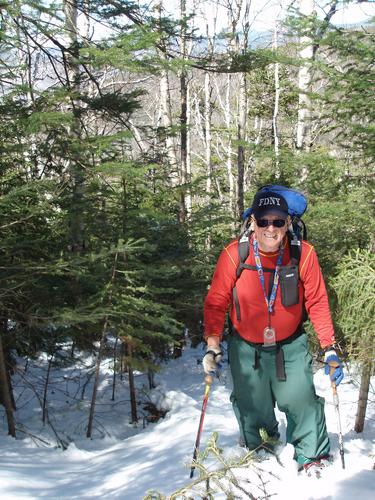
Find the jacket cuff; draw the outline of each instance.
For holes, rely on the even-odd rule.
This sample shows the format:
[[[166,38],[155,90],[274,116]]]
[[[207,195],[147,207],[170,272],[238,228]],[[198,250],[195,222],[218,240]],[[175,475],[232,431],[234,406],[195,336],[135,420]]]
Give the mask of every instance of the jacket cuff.
[[[223,334],[222,336],[222,334],[214,333],[205,333],[204,336],[204,340],[207,341],[207,338],[210,337],[215,337],[219,338],[220,342],[221,342]]]
[[[335,356],[338,357],[337,354],[336,350],[333,348],[330,349],[325,351],[324,354],[324,360],[326,363],[327,359],[331,356]]]

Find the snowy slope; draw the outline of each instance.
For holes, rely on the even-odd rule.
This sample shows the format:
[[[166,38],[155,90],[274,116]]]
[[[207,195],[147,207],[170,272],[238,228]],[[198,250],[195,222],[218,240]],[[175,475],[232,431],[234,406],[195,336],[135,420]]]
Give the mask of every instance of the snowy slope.
[[[119,388],[120,403],[110,402],[110,384],[104,366],[98,411],[97,429],[102,429],[105,437],[88,440],[84,437],[84,428],[87,422],[88,406],[77,402],[76,412],[72,412],[72,403],[65,400],[66,396],[51,402],[50,417],[59,433],[67,439],[74,439],[66,451],[45,444],[28,436],[23,439],[14,440],[6,435],[6,423],[3,411],[0,407],[0,496],[2,500],[47,498],[52,499],[85,499],[96,498],[134,500],[143,499],[148,490],[156,490],[167,496],[189,482],[190,462],[192,456],[204,391],[201,364],[202,350],[186,348],[181,359],[172,360],[156,378],[159,385],[152,393],[152,400],[170,410],[165,418],[156,424],[150,424],[145,428],[128,425],[129,417],[120,401],[126,397]],[[256,498],[265,498],[263,489],[276,500],[338,499],[347,500],[359,497],[363,500],[374,498],[375,472],[372,468],[375,458],[375,422],[374,379],[364,434],[356,435],[353,430],[358,394],[358,382],[353,374],[348,374],[339,388],[340,406],[345,448],[346,470],[341,468],[337,442],[337,421],[332,401],[332,394],[326,377],[320,369],[315,376],[318,393],[326,398],[327,424],[336,461],[320,480],[297,475],[292,456],[293,450],[288,446],[281,448],[280,463],[273,457],[267,456],[252,468],[236,471],[238,477],[252,482],[251,491]],[[223,380],[215,382],[211,391],[201,441],[202,450],[214,431],[219,432],[219,444],[227,457],[243,455],[244,451],[237,445],[238,431],[229,400],[231,382]],[[28,432],[52,442],[50,430],[40,424],[40,410],[33,398],[18,395],[17,427],[23,422]],[[279,414],[281,434],[285,434],[285,421],[283,414]],[[136,378],[139,387],[146,384],[146,377],[141,375]],[[237,490],[238,498],[249,498]],[[215,498],[225,498],[224,494],[216,494]],[[71,372],[66,378],[72,384]],[[55,377],[61,377],[61,373],[55,373]]]

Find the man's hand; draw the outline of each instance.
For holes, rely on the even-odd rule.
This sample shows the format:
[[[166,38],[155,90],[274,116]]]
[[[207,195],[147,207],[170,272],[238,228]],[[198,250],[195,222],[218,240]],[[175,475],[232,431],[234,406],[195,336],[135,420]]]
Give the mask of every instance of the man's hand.
[[[326,351],[324,359],[325,365],[325,374],[330,376],[331,380],[337,387],[343,379],[344,375],[342,368],[341,362],[335,350],[333,348]]]
[[[203,367],[205,374],[212,374],[217,372],[219,368],[218,364],[219,364],[222,358],[222,354],[220,346],[207,346],[206,354],[204,356],[202,361]]]

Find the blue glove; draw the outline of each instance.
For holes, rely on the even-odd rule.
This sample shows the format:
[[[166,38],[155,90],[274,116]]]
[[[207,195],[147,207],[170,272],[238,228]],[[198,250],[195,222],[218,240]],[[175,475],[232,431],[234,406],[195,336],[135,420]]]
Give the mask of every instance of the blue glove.
[[[330,376],[331,381],[337,386],[338,386],[343,379],[344,375],[341,362],[335,350],[334,349],[330,349],[325,352],[324,363],[325,361],[325,374]],[[330,375],[331,370],[333,367],[334,369],[333,373]]]

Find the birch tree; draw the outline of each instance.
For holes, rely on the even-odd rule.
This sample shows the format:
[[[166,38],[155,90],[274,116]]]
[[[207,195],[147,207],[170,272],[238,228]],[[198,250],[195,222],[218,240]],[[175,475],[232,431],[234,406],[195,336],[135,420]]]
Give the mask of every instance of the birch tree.
[[[238,76],[239,80],[238,95],[235,120],[236,126],[237,158],[237,168],[236,177],[237,181],[236,198],[236,218],[241,216],[244,210],[244,187],[245,165],[246,160],[245,155],[245,148],[247,124],[248,107],[247,90],[247,78],[245,72],[240,72]],[[229,34],[229,49],[232,55],[237,55],[244,54],[248,48],[250,24],[250,14],[251,0],[241,1],[243,0],[227,0],[226,7],[228,12]],[[229,163],[228,169],[229,171],[231,166]]]
[[[279,157],[280,153],[279,146],[279,141],[278,118],[279,110],[280,88],[279,63],[275,61],[274,66],[274,76],[275,94],[273,116],[272,121],[274,141],[275,167],[275,177],[278,178],[280,177],[280,172]],[[277,51],[278,45],[278,21],[276,21],[274,31],[274,38],[273,47],[275,51]]]
[[[205,72],[204,81],[204,127],[205,149],[206,182],[206,191],[207,203],[209,204],[211,200],[212,190],[212,175],[213,177],[211,152],[212,148],[211,123],[211,94],[212,90],[211,81],[211,76],[209,72]]]
[[[226,165],[228,182],[229,192],[228,191],[230,211],[235,220],[235,187],[233,171],[233,150],[232,119],[231,106],[232,92],[232,74],[228,73],[226,77],[225,107],[224,109],[225,117],[225,121],[227,137],[226,160]]]
[[[308,28],[309,20],[311,21],[315,13],[315,0],[300,0],[300,12],[307,24],[304,34],[300,37],[300,49],[299,56],[301,60],[300,67],[298,73],[298,85],[299,95],[296,134],[296,149],[303,151],[308,151],[311,146],[311,138],[310,134],[311,126],[311,102],[308,94],[311,89],[312,75],[312,61],[314,53],[314,40],[312,27]]]
[[[328,5],[328,9],[322,22],[317,24],[315,0],[300,0],[300,14],[302,15],[303,33],[300,39],[300,50],[299,54],[300,60],[300,67],[298,73],[298,79],[299,99],[296,132],[296,149],[302,151],[309,151],[311,147],[312,143],[311,129],[312,125],[312,104],[309,94],[312,90],[313,68],[313,61],[315,60],[321,39],[328,28],[331,19],[336,12],[338,0],[332,0]]]
[[[165,62],[164,68],[162,68],[159,82],[160,108],[160,123],[164,130],[164,139],[166,154],[169,163],[171,174],[169,179],[172,186],[177,187],[179,180],[179,172],[176,148],[174,137],[172,132],[174,124],[172,116],[172,107],[170,83],[170,78],[171,76],[167,66],[168,59],[167,50],[167,44],[166,35],[163,35],[163,4],[161,0],[156,7],[159,18],[159,29],[161,37],[161,47],[159,50],[159,55]]]

